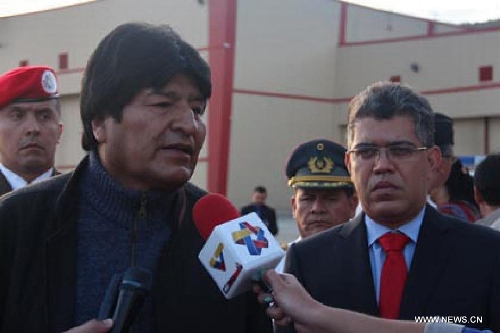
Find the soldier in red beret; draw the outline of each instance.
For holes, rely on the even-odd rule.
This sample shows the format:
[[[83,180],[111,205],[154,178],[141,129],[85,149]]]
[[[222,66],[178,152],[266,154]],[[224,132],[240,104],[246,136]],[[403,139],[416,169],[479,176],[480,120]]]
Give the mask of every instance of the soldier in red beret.
[[[57,174],[54,165],[56,147],[59,142],[62,132],[62,128],[59,97],[56,77],[53,69],[45,66],[27,66],[13,69],[0,76],[0,195],[22,187],[28,184],[38,182]]]

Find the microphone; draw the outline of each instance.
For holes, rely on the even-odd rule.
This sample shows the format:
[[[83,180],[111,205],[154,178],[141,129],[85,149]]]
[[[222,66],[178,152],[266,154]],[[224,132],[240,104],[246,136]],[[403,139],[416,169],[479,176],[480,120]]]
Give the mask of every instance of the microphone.
[[[215,227],[226,222],[240,217],[240,214],[237,208],[223,195],[216,193],[208,193],[208,194],[199,199],[195,204],[193,208],[193,217],[194,223],[202,237],[207,240]]]
[[[193,219],[196,227],[206,242],[199,254],[199,259],[226,298],[232,298],[251,289],[253,282],[260,282],[259,275],[262,270],[275,268],[285,254],[276,240],[256,213],[251,213],[240,217],[239,212],[227,198],[219,194],[211,193],[199,199],[193,208]]]
[[[122,280],[117,291],[117,281],[121,275],[115,274],[111,280],[103,302],[100,309],[98,319],[104,319],[112,316],[113,322],[113,326],[110,333],[128,333],[145,299],[148,295],[151,288],[152,276],[150,272],[144,269],[137,267],[130,267],[124,272]]]
[[[100,307],[99,313],[97,317],[98,320],[102,320],[113,317],[115,311],[119,288],[121,281],[123,278],[123,273],[117,273],[112,276],[110,281],[106,292]]]

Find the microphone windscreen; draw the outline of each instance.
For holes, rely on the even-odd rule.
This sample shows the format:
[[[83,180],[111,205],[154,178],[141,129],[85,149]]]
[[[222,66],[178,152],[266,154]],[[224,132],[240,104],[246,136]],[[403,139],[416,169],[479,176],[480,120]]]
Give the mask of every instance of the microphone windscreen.
[[[149,271],[138,267],[130,267],[124,274],[119,288],[119,292],[113,317],[113,326],[110,333],[124,333],[129,332],[137,316],[144,301],[149,294],[152,282],[152,276]]]
[[[122,287],[129,287],[143,289],[149,292],[151,288],[152,281],[152,277],[151,273],[147,270],[143,269],[139,267],[130,267],[124,272],[122,283]]]
[[[216,226],[237,218],[240,216],[238,209],[223,195],[216,193],[209,193],[198,200],[193,207],[193,217],[194,223],[200,233],[205,240],[209,237],[211,233]]]

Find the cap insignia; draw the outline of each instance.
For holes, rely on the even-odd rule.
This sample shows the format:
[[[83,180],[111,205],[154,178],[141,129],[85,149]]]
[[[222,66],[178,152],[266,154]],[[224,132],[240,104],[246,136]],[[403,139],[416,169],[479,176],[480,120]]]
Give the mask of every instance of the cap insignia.
[[[322,173],[329,174],[334,166],[333,160],[327,157],[311,157],[308,162],[308,166],[312,174],[313,173]]]
[[[50,71],[46,70],[42,75],[41,83],[43,88],[45,92],[49,94],[53,94],[57,92],[57,83],[55,75]]]

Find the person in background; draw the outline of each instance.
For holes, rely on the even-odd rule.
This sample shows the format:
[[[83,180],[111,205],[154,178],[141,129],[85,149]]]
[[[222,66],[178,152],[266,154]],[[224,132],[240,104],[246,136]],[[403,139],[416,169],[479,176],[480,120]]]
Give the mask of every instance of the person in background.
[[[257,213],[272,235],[276,236],[278,233],[278,228],[276,214],[275,209],[267,205],[266,206],[267,194],[267,189],[263,186],[256,186],[252,194],[252,201],[250,205],[245,206],[240,209],[241,215],[245,215],[253,212]]]
[[[0,195],[25,186],[45,180],[59,173],[54,167],[56,148],[62,134],[61,112],[56,75],[52,68],[44,66],[28,66],[15,68],[5,73],[0,76]]]
[[[296,221],[299,236],[294,243],[335,226],[346,222],[354,216],[358,201],[349,173],[344,163],[345,148],[339,144],[325,139],[315,139],[301,144],[293,149],[286,163],[285,172],[289,186],[294,190],[291,199],[291,206],[293,217]],[[283,259],[276,268],[277,271],[282,271],[285,259]],[[285,250],[290,245],[285,245]]]
[[[430,191],[442,187],[450,175],[452,163],[456,159],[454,153],[454,138],[453,121],[449,116],[436,112],[434,118],[434,127],[435,125],[434,139],[435,145],[440,148],[441,156],[441,162],[433,171],[430,186]],[[437,207],[435,202],[432,200],[430,194],[428,197],[428,203],[432,205],[435,209]]]
[[[448,215],[454,216],[466,221],[473,222],[479,217],[479,211],[473,197],[472,179],[462,166],[460,161],[454,156],[454,137],[453,122],[451,118],[441,113],[435,113],[435,132],[434,136],[435,144],[440,148],[441,154],[441,163],[434,169],[430,187],[428,202],[441,212]]]
[[[354,216],[354,212],[358,202],[349,173],[343,161],[346,149],[340,145],[327,139],[315,139],[301,144],[293,149],[286,163],[285,171],[289,186],[294,190],[291,199],[292,212],[297,224],[300,239],[305,238],[335,226],[346,222]]]
[[[273,270],[268,270],[263,275],[263,279],[272,289],[272,294],[266,294],[257,284],[253,288],[254,292],[258,293],[258,298],[261,303],[267,305],[273,304],[265,310],[277,325],[287,325],[292,322],[299,333],[423,333],[493,333],[489,330],[480,331],[456,324],[442,323],[419,323],[412,321],[392,320],[374,317],[352,311],[325,306],[312,298],[293,275],[285,274],[278,274]]]
[[[108,286],[113,277],[134,266],[152,273],[152,289],[134,320],[132,332],[167,332],[272,333],[272,323],[251,291],[227,301],[197,257],[205,242],[194,224],[192,215],[193,205],[207,193],[189,182],[195,169],[206,135],[204,115],[211,92],[210,70],[206,62],[195,49],[168,26],[143,23],[126,23],[117,27],[103,38],[91,55],[83,74],[80,112],[83,128],[82,148],[88,152],[73,172],[7,194],[0,201],[0,332],[62,332],[76,326],[73,332],[108,332],[112,324],[110,320],[96,320]]]
[[[425,203],[433,173],[440,164],[441,152],[434,142],[434,113],[428,101],[408,86],[390,82],[378,82],[366,88],[354,97],[349,104],[347,131],[349,149],[344,159],[364,211],[348,222],[291,245],[286,256],[285,272],[295,275],[314,299],[328,306],[346,309],[384,318],[415,320],[415,316],[450,316],[481,317],[482,322],[470,323],[476,328],[500,331],[500,255],[500,233],[444,215]],[[293,326],[276,328],[278,333],[295,331]]]
[[[500,231],[500,153],[497,153],[486,156],[477,166],[474,171],[474,196],[481,212],[482,218],[476,221],[477,224],[492,227],[492,228]]]
[[[459,159],[456,159],[452,164],[448,178],[443,185],[437,187],[430,191],[430,196],[440,212],[444,214],[454,216],[468,222],[474,222],[480,218],[479,208],[474,199],[474,191],[473,178],[469,174],[467,168],[464,167]]]

